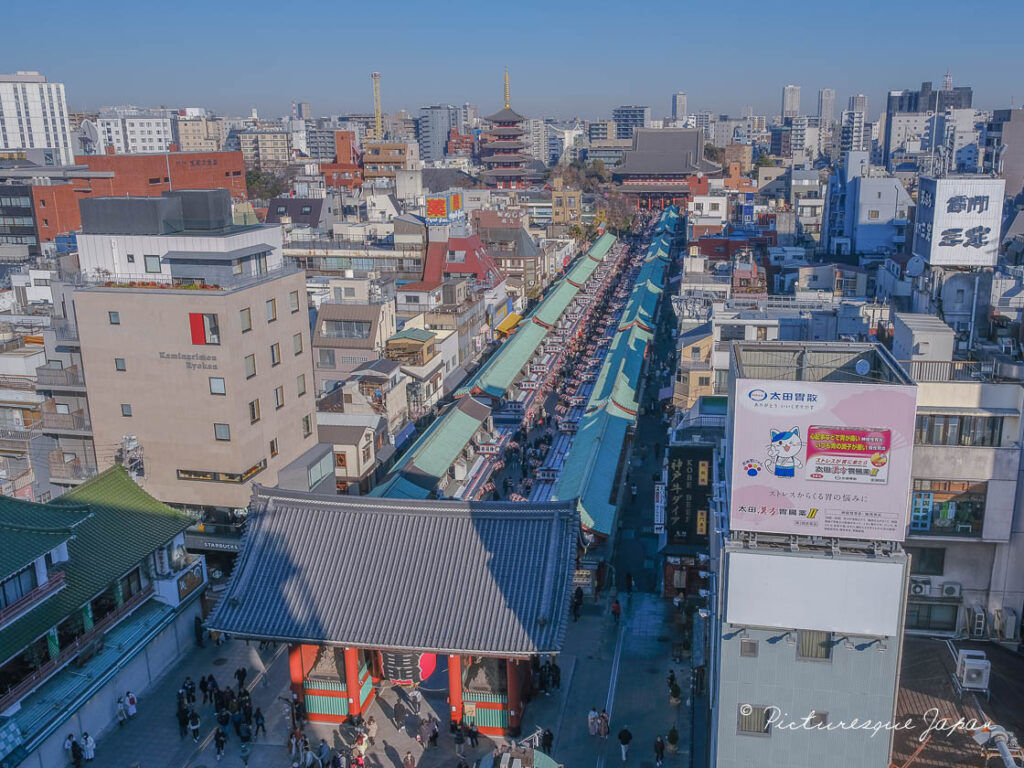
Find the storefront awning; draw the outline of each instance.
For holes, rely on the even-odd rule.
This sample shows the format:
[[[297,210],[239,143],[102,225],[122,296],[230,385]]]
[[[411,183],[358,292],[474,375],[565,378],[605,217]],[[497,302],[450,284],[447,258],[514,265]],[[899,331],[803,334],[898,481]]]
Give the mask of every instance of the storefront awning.
[[[511,313],[506,316],[496,328],[495,330],[500,333],[508,334],[521,322],[522,316],[516,313]]]

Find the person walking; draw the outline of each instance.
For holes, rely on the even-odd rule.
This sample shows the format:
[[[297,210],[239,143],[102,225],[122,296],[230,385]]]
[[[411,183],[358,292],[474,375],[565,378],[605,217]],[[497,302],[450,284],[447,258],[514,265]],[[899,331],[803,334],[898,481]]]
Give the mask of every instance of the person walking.
[[[137,713],[137,697],[130,691],[126,691],[125,695],[125,699],[127,707],[127,715],[129,719],[134,718]]]
[[[71,742],[70,751],[72,764],[76,768],[81,768],[83,756],[83,752],[81,744],[76,739],[72,738]]]
[[[422,703],[423,697],[422,693],[418,687],[414,687],[409,694],[409,699],[412,711],[414,714],[419,715]]]
[[[183,682],[182,688],[185,692],[187,704],[191,706],[195,704],[196,700],[196,685],[190,676],[186,676],[184,683]]]
[[[464,727],[461,723],[456,729],[454,734],[455,752],[459,757],[463,757],[465,754],[465,740]]]
[[[179,738],[183,740],[188,730],[189,712],[184,708],[179,706],[176,715],[179,727]]]
[[[231,715],[231,723],[236,736],[240,736],[240,730],[243,720],[240,711],[236,709]]]
[[[393,717],[395,726],[400,732],[404,729],[406,720],[408,715],[408,711],[402,701],[400,699],[395,702],[393,709]]]
[[[407,751],[402,761],[402,768],[416,768],[416,760],[411,751]]]
[[[553,740],[554,736],[552,731],[548,728],[543,731],[541,738],[541,751],[550,757],[553,747]]]
[[[599,714],[594,706],[593,706],[587,716],[587,722],[588,732],[590,736],[596,736],[598,732]]]
[[[199,741],[200,718],[197,712],[194,709],[190,710],[188,719],[189,727],[194,743]]]
[[[665,752],[665,742],[662,736],[659,733],[654,742],[654,753],[656,766],[659,768],[663,763]]]
[[[253,721],[255,725],[253,736],[254,740],[262,730],[265,737],[266,735],[265,718],[262,712],[261,708],[257,707],[253,714]]]
[[[127,712],[124,697],[119,696],[116,703],[117,709],[117,715],[119,727],[123,726],[127,720]]]
[[[623,763],[627,760],[627,756],[630,743],[633,737],[626,724],[620,731],[617,736],[620,743],[622,759]]]
[[[611,612],[615,624],[618,624],[621,613],[621,604],[617,598],[613,600],[611,607]]]
[[[551,687],[557,690],[560,690],[561,676],[561,671],[556,659],[552,659],[549,671]]]
[[[468,727],[467,735],[470,746],[474,749],[478,747],[479,741],[479,731],[477,725],[474,723]]]
[[[95,755],[96,743],[93,737],[90,736],[88,732],[84,732],[82,744],[83,754],[85,761],[89,762],[95,759]]]
[[[215,732],[214,741],[218,763],[223,758],[227,737],[223,730],[219,726]]]
[[[371,715],[368,719],[366,725],[368,739],[371,746],[375,744],[375,739],[378,729],[378,725],[373,716]]]
[[[237,680],[239,694],[243,689],[245,684],[245,680],[247,676],[247,668],[243,666],[237,669],[234,674],[235,679]]]
[[[202,694],[202,704],[207,704],[210,699],[210,690],[208,681],[206,676],[201,676],[199,683],[199,689]]]
[[[610,719],[606,711],[602,709],[598,717],[598,734],[602,739],[607,739],[610,734]]]

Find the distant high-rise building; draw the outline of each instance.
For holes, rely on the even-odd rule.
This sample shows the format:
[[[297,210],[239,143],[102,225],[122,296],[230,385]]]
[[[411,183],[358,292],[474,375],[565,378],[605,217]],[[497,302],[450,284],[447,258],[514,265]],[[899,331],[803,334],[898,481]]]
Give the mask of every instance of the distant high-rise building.
[[[862,94],[857,94],[849,97],[848,104],[848,111],[855,112],[859,112],[867,114],[867,108],[868,104],[866,95]]]
[[[314,117],[310,103],[306,102],[298,102],[297,107],[297,112],[296,116],[300,119],[305,120],[310,120]]]
[[[798,116],[800,112],[800,98],[801,88],[797,85],[787,85],[783,88],[781,117],[784,119]]]
[[[870,140],[870,134],[866,132],[864,112],[847,110],[842,113],[839,131],[839,149],[841,153],[853,151],[867,151]]]
[[[651,110],[649,106],[624,105],[612,109],[612,118],[616,125],[616,139],[632,139],[634,129],[650,127],[651,115]]]
[[[821,127],[824,128],[832,124],[834,118],[835,96],[835,91],[830,88],[819,89],[818,96],[818,115]]]
[[[0,75],[0,150],[9,149],[35,150],[42,153],[39,164],[66,165],[72,164],[74,155],[63,83],[48,83],[43,75],[33,71],[19,71],[12,75]]]
[[[462,108],[450,105],[437,105],[421,108],[416,123],[416,136],[419,147],[420,156],[423,161],[429,163],[443,160],[448,137],[452,128],[456,128],[459,133],[463,133]]]
[[[897,91],[890,91],[888,95],[886,111],[889,115],[899,112],[919,113],[924,112],[943,112],[947,109],[963,109],[972,107],[973,93],[972,88],[967,86],[953,87],[950,80],[947,87],[940,90],[934,90],[931,82],[923,82],[920,90],[915,91],[906,89]]]
[[[687,96],[685,92],[677,92],[672,96],[671,115],[674,120],[682,120],[686,118],[687,114]]]

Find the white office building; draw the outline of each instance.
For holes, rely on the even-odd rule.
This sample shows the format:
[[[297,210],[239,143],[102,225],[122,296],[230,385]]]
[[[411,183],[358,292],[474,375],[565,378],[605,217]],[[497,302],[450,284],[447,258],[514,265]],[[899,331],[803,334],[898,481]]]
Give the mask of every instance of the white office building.
[[[830,126],[834,119],[835,97],[835,91],[830,88],[825,88],[818,91],[818,116],[821,126],[826,127]]]
[[[800,98],[801,88],[797,85],[787,85],[783,88],[781,111],[781,116],[783,119],[797,117],[800,112]]]
[[[69,165],[73,163],[74,154],[63,83],[47,82],[45,76],[33,71],[19,71],[14,74],[0,74],[0,150],[38,150],[31,155],[40,155],[39,159],[43,164],[58,165]]]
[[[684,91],[673,94],[671,108],[671,116],[674,121],[684,121],[687,116],[687,95]]]
[[[116,154],[128,154],[166,152],[174,141],[172,121],[169,117],[145,115],[118,116],[114,115],[105,115],[98,118],[97,127],[99,134],[99,154],[105,153],[110,146]]]

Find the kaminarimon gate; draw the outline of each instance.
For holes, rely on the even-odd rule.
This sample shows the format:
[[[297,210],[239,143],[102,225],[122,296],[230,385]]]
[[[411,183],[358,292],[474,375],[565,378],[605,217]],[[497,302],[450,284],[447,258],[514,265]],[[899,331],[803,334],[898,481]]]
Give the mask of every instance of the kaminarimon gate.
[[[540,503],[429,501],[317,495],[254,486],[243,547],[226,591],[206,626],[239,638],[288,643],[292,690],[303,698],[310,721],[337,722],[368,711],[377,681],[416,685],[446,664],[450,716],[491,735],[518,734],[532,679],[530,658],[560,652],[566,632],[579,531],[576,501]]]

